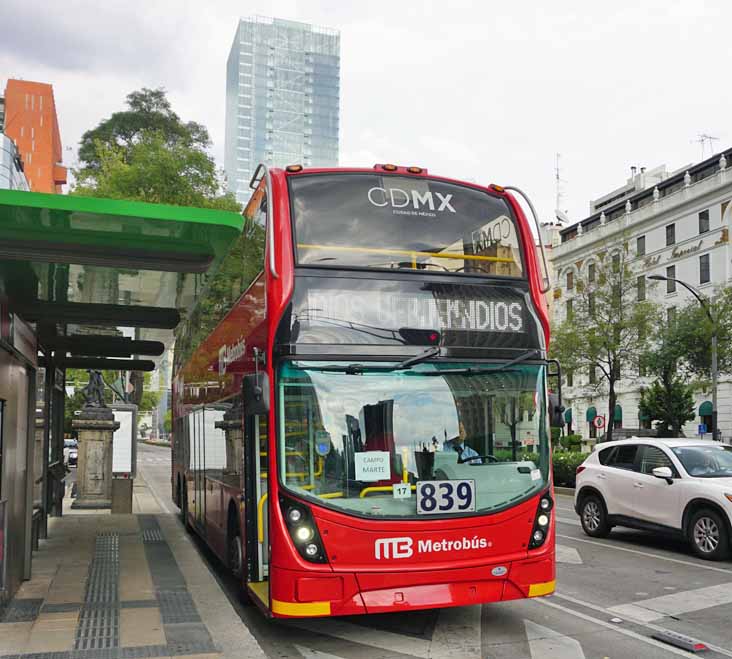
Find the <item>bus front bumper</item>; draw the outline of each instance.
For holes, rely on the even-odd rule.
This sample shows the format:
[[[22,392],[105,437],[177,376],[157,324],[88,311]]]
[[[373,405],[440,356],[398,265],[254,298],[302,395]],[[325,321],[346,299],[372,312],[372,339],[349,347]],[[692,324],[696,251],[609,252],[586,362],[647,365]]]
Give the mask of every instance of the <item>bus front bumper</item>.
[[[551,594],[555,587],[555,564],[553,551],[538,558],[532,558],[505,564],[497,563],[479,567],[426,571],[335,573],[330,574],[294,571],[271,566],[270,576],[271,600],[270,613],[275,617],[307,617],[389,612],[471,605],[540,596]]]

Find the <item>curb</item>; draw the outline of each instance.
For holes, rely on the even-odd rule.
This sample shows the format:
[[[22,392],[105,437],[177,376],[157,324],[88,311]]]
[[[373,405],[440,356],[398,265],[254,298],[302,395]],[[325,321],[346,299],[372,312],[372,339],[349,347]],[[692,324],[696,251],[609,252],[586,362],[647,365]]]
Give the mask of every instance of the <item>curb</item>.
[[[146,445],[165,447],[169,447],[172,445],[168,442],[152,441],[148,440],[144,440],[140,443],[148,444]]]
[[[554,492],[558,494],[574,496],[575,492],[575,488],[554,486]]]

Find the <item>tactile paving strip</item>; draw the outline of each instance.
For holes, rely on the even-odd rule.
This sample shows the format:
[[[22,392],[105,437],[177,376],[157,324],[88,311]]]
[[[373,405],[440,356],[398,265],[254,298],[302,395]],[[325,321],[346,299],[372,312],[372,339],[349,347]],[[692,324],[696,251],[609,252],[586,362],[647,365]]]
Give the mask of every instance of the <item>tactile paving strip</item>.
[[[119,536],[115,533],[97,534],[94,556],[90,565],[87,579],[85,600],[80,613],[75,639],[74,650],[93,650],[97,652],[119,647],[119,621],[120,613],[119,594]],[[102,654],[96,654],[101,658]]]
[[[38,616],[43,600],[36,598],[16,598],[4,607],[0,607],[0,623],[30,622],[35,620]]]

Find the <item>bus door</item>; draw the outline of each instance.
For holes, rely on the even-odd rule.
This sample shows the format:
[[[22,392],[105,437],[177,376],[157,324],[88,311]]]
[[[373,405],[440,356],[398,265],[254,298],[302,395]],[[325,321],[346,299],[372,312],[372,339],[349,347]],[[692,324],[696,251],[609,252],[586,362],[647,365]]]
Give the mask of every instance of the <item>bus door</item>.
[[[268,514],[268,475],[267,471],[268,457],[268,424],[267,417],[263,415],[247,415],[244,420],[244,464],[245,530],[245,551],[248,582],[262,582],[268,577],[269,559]]]

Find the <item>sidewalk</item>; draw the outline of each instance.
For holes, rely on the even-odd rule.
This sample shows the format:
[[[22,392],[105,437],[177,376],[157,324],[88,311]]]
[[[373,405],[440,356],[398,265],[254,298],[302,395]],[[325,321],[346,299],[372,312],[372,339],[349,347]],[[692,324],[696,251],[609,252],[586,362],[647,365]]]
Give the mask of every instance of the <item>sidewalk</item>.
[[[112,515],[107,511],[77,511],[64,504],[64,517],[49,519],[49,537],[33,556],[33,579],[24,583],[11,603],[0,612],[0,659],[115,659],[189,656],[195,659],[234,658],[260,659],[265,657],[257,642],[237,615],[180,524],[171,514],[163,514],[154,496],[139,475],[133,491],[133,515]]]

